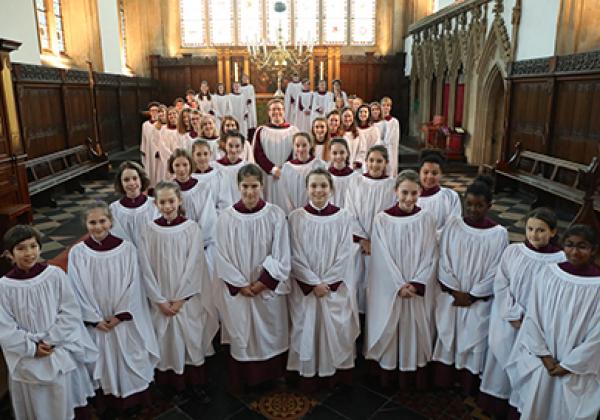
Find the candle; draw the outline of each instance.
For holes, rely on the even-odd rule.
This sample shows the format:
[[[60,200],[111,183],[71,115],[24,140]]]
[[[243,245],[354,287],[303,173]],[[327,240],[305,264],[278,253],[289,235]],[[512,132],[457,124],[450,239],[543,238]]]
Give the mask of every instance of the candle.
[[[238,82],[238,64],[236,61],[234,64],[234,81],[237,82]]]
[[[318,80],[324,80],[324,63],[322,60],[319,65],[319,71],[320,79]]]

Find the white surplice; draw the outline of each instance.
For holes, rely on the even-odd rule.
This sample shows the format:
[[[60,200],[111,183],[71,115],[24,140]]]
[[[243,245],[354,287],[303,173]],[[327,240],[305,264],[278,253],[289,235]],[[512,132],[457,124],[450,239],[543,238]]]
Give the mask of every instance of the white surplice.
[[[438,274],[439,281],[450,289],[467,293],[475,297],[489,297],[493,295],[493,284],[502,254],[508,243],[507,229],[500,225],[485,229],[474,228],[468,225],[459,217],[453,217],[447,222],[440,239]],[[439,288],[436,300],[435,317],[438,334],[434,350],[433,360],[439,361],[449,365],[453,365],[458,369],[466,369],[475,374],[480,374],[483,370],[487,348],[489,322],[492,300],[478,300],[468,307],[453,306],[454,298]]]
[[[211,164],[212,170],[208,172],[204,173],[193,173],[192,177],[198,180],[199,184],[207,186],[211,193],[215,207],[217,206],[217,199],[214,197],[218,198],[220,193],[219,190],[220,180],[219,165],[215,165],[213,161]]]
[[[319,117],[326,117],[329,112],[335,108],[335,103],[333,93],[328,91],[328,92],[321,93],[317,91],[313,92],[312,104],[311,125],[313,120]]]
[[[375,218],[371,242],[372,255],[367,278],[366,358],[376,360],[382,368],[387,370],[414,371],[424,366],[431,360],[434,335],[431,320],[433,298],[433,284],[438,259],[435,222],[434,216],[426,210],[422,210],[413,215],[397,217],[381,211]],[[425,285],[425,295],[411,298],[403,298],[398,295],[401,288],[412,281]]]
[[[199,93],[196,97],[199,106],[199,110],[202,114],[207,115],[213,115],[214,113],[214,107],[213,100],[214,96],[210,94],[210,98],[209,100],[207,96],[201,96]]]
[[[394,185],[394,180],[390,178],[380,179],[373,179],[360,175],[353,178],[350,182],[346,198],[346,207],[353,216],[354,221],[353,226],[353,235],[363,239],[371,240],[372,227],[375,216],[381,211],[390,207],[394,204],[395,200]],[[362,254],[360,245],[357,243],[353,243],[353,253],[352,260],[355,265],[354,270],[355,282],[357,285],[359,311],[364,314],[366,307],[366,275],[368,268],[370,256]]]
[[[438,192],[430,196],[425,197],[421,196],[418,198],[417,205],[432,212],[436,218],[438,233],[439,236],[442,230],[449,219],[453,217],[460,217],[462,212],[462,206],[460,197],[457,192],[450,188],[442,187]]]
[[[232,113],[230,101],[229,96],[225,94],[221,95],[215,93],[212,97],[215,115],[215,121],[218,133],[220,131],[223,117],[227,115],[231,115]]]
[[[87,405],[87,398],[94,396],[94,388],[85,365],[95,362],[99,353],[83,324],[78,303],[65,273],[59,267],[47,266],[41,273],[32,278],[24,280],[5,277],[0,278],[0,343],[8,369],[11,400],[16,419],[36,419],[49,420],[74,418],[74,408]],[[36,358],[36,344],[40,340],[55,347],[49,356]]]
[[[283,184],[288,196],[288,208],[284,210],[287,214],[293,210],[306,204],[307,200],[308,200],[306,182],[306,177],[313,169],[326,167],[326,163],[319,159],[314,158],[311,160],[303,164],[290,163],[291,161],[285,162],[283,166],[280,180]]]
[[[510,383],[504,369],[508,362],[509,356],[519,330],[513,327],[509,322],[524,320],[531,288],[534,280],[547,264],[563,262],[566,258],[562,251],[551,253],[538,253],[522,243],[509,245],[503,253],[494,282],[494,298],[491,311],[488,341],[489,345],[482,377],[481,391],[500,399],[508,399],[510,395]]]
[[[215,161],[214,166],[218,168],[219,176],[219,194],[216,206],[219,211],[234,204],[241,199],[241,194],[238,185],[237,178],[237,174],[242,167],[248,163],[242,160],[239,163],[231,165],[223,165]]]
[[[179,148],[179,135],[177,129],[172,129],[165,125],[161,127],[161,141],[170,152],[173,153],[175,149]]]
[[[219,137],[210,139],[202,137],[197,138],[203,140],[207,142],[210,148],[211,154],[211,162],[213,162],[219,159],[223,156],[224,152],[223,151],[220,147],[220,141]]]
[[[162,127],[160,130],[153,125],[153,129],[148,131],[148,138],[149,142],[148,155],[146,159],[147,166],[145,168],[150,180],[150,187],[154,187],[159,182],[169,177],[167,166],[168,159],[171,155],[171,151],[168,145],[164,141],[162,134]]]
[[[295,124],[298,127],[299,131],[310,133],[311,129],[313,98],[313,92],[309,91],[301,91],[297,97]]]
[[[240,213],[232,206],[223,210],[217,223],[217,234],[216,271],[219,281],[215,288],[216,300],[219,305],[224,335],[230,343],[231,356],[238,361],[257,361],[266,360],[289,350],[287,296],[290,290],[288,278],[290,271],[290,247],[287,223],[282,209],[267,202],[265,206],[258,212],[246,214]],[[239,293],[232,296],[224,282],[239,288],[248,286],[260,277],[264,269],[279,283],[275,290],[266,289],[257,296],[249,298]]]
[[[231,113],[238,123],[240,128],[239,132],[243,134],[244,138],[248,137],[247,136],[248,128],[248,121],[250,113],[250,109],[248,106],[246,97],[242,94],[231,93],[228,96],[231,108]]]
[[[150,308],[154,330],[159,344],[160,358],[157,368],[162,371],[172,370],[177,374],[182,374],[186,365],[201,366],[205,361],[205,357],[213,354],[212,340],[218,329],[218,320],[210,288],[211,282],[203,248],[202,232],[197,223],[189,219],[176,226],[160,226],[154,222],[145,225],[141,233],[142,242],[139,248],[139,261],[146,294],[151,303]],[[157,304],[182,299],[187,299],[178,314],[172,317],[163,316]]]
[[[151,120],[147,120],[142,124],[141,133],[141,138],[140,147],[141,159],[142,165],[146,168],[148,168],[150,153],[151,141],[150,137],[155,126],[149,121]]]
[[[297,125],[296,122],[296,116],[298,96],[302,89],[302,82],[292,82],[290,81],[287,85],[284,98],[284,104],[286,121],[293,125]]]
[[[135,208],[131,208],[123,206],[118,199],[110,204],[110,208],[113,219],[113,230],[117,236],[121,237],[133,243],[136,247],[139,246],[139,238],[141,227],[159,217],[159,212],[152,197],[147,197],[146,201],[140,206]]]
[[[185,132],[186,133],[178,133],[178,148],[181,148],[186,150],[190,153],[191,153],[192,147],[193,142],[198,138],[192,139],[189,133]]]
[[[335,205],[342,208],[346,207],[346,198],[349,186],[351,182],[354,177],[361,176],[359,172],[354,171],[350,174],[345,176],[337,176],[332,174],[334,185],[334,190],[330,202]]]
[[[359,133],[361,134],[364,139],[364,146],[367,153],[370,148],[375,145],[382,144],[381,137],[379,130],[374,124],[366,128],[358,128]],[[366,153],[365,155],[365,163],[366,161]]]
[[[358,134],[355,138],[352,131],[346,131],[342,137],[346,140],[348,144],[350,153],[349,159],[351,167],[356,161],[362,164],[363,168],[360,172],[364,172],[364,166],[366,161],[367,147],[366,140],[362,131],[358,130]]]
[[[312,377],[316,375],[320,377],[333,375],[337,369],[349,369],[354,367],[355,349],[355,341],[360,331],[354,285],[348,262],[352,251],[352,218],[349,212],[343,209],[332,215],[320,216],[311,214],[303,208],[298,208],[289,214],[289,220],[292,255],[292,270],[290,275],[292,290],[289,299],[291,323],[290,340],[290,349],[287,368],[299,372],[301,376]],[[304,294],[296,281],[315,286],[324,283],[331,284],[342,281],[336,291],[330,291],[326,296],[319,298],[313,293]]]
[[[240,91],[246,100],[247,106],[249,111],[248,114],[247,128],[250,129],[258,127],[257,126],[256,96],[254,86],[251,84],[247,84],[242,86],[241,84]]]
[[[525,317],[506,368],[512,385],[511,404],[518,408],[523,419],[537,419],[560,420],[567,419],[596,420],[600,409],[600,277],[585,277],[573,275],[564,271],[556,264],[546,266],[533,282]],[[540,356],[552,356],[570,373],[561,377],[551,377],[543,365]]]
[[[92,367],[92,377],[97,387],[101,387],[104,394],[109,394],[119,397],[126,397],[147,389],[154,376],[154,368],[159,358],[158,346],[152,325],[146,299],[142,287],[135,246],[130,241],[124,241],[114,249],[106,251],[94,251],[83,242],[78,243],[70,250],[68,258],[68,275],[80,305],[83,322],[95,323],[107,320],[118,314],[127,313],[132,315],[132,320],[124,321],[108,332],[103,332],[91,326],[87,328],[99,350],[99,357]]]
[[[392,117],[388,120],[382,120],[385,122],[384,127],[379,129],[384,132],[382,135],[383,143],[386,147],[388,151],[389,157],[388,173],[395,177],[398,173],[398,160],[400,137],[400,129],[399,122],[396,118]]]

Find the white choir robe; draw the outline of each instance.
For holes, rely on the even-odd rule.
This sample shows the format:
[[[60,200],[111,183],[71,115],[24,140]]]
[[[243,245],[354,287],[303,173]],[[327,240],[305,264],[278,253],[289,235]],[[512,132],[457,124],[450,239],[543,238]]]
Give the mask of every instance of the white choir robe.
[[[284,105],[285,111],[286,121],[293,125],[297,125],[296,122],[297,100],[299,94],[302,90],[302,82],[289,82],[287,85],[284,98]]]
[[[140,145],[141,161],[143,166],[147,169],[149,163],[148,159],[150,155],[151,140],[150,137],[152,134],[152,130],[155,129],[154,125],[149,121],[151,120],[147,120],[142,124],[141,133],[141,141]]]
[[[150,302],[150,309],[154,330],[159,344],[160,358],[157,369],[161,371],[173,370],[177,374],[182,375],[186,365],[197,366],[204,365],[205,357],[214,354],[212,340],[218,331],[218,316],[214,305],[208,266],[204,255],[202,232],[197,223],[189,219],[178,225],[172,226],[161,226],[153,222],[144,226],[141,235],[142,242],[139,248],[139,257],[141,272],[146,294]],[[178,314],[172,317],[167,317],[161,313],[157,304],[182,299],[187,299]]]
[[[438,275],[439,281],[450,289],[467,293],[477,297],[493,296],[493,284],[502,253],[508,244],[508,232],[501,224],[484,230],[469,226],[460,217],[453,217],[447,223],[440,237]],[[461,307],[453,306],[454,298],[439,288],[436,300],[435,316],[438,335],[434,350],[433,360],[442,362],[448,365],[454,365],[456,369],[466,369],[477,376],[483,370],[487,348],[487,343],[490,313],[492,301],[477,300],[470,307]]]
[[[248,84],[244,85],[241,85],[240,89],[241,93],[245,98],[249,112],[248,113],[247,128],[252,129],[257,127],[257,122],[256,99],[255,90],[253,84]],[[247,102],[250,101],[250,103]]]
[[[190,153],[191,153],[192,147],[193,142],[198,138],[193,139],[191,138],[188,132],[186,132],[182,134],[178,132],[178,148],[182,148],[186,150]]]
[[[385,123],[383,130],[383,143],[387,148],[390,160],[389,163],[389,173],[395,177],[398,173],[398,161],[400,137],[400,129],[399,122],[396,118],[392,117],[388,120],[383,120]]]
[[[282,168],[281,177],[279,182],[282,182],[289,198],[287,200],[288,206],[284,211],[288,214],[293,210],[306,204],[308,200],[306,181],[306,177],[313,169],[320,168],[326,168],[326,163],[319,159],[313,158],[311,160],[305,163],[292,163],[292,161],[285,162]]]
[[[223,117],[227,115],[231,115],[232,113],[230,99],[228,95],[224,95],[214,94],[212,97],[215,114],[215,118],[217,130],[219,133],[221,126]]]
[[[313,92],[309,91],[301,91],[297,97],[295,124],[301,132],[311,133],[312,112],[313,100]]]
[[[202,114],[207,115],[214,115],[215,111],[214,113],[213,95],[211,95],[211,99],[206,98],[208,97],[203,97],[201,98],[198,94],[196,98],[199,106],[199,110]]]
[[[161,126],[161,140],[167,149],[172,153],[179,147],[179,137],[177,129],[170,129],[167,125]]]
[[[320,117],[326,117],[329,112],[335,108],[335,103],[333,93],[328,91],[328,92],[321,93],[316,91],[317,92],[313,92],[312,104],[311,125],[315,118]]]
[[[98,351],[83,324],[78,303],[65,273],[59,267],[47,266],[39,275],[26,280],[11,279],[7,277],[0,278],[0,345],[7,364],[12,405],[16,419],[34,419],[49,420],[74,418],[74,408],[87,406],[87,398],[96,395],[86,365],[94,362],[98,356]],[[35,358],[36,343],[41,340],[55,347],[49,357]]]
[[[371,240],[373,222],[376,215],[381,211],[390,207],[394,204],[395,200],[394,186],[395,180],[390,178],[380,179],[372,179],[362,175],[354,177],[350,182],[345,202],[346,208],[353,214],[354,222],[353,235],[363,239]],[[366,274],[369,268],[370,256],[362,254],[359,243],[353,243],[353,252],[352,259],[354,266],[354,274],[357,291],[359,309],[362,314],[366,311]]]
[[[231,165],[223,165],[216,161],[214,164],[218,169],[219,177],[219,195],[217,200],[216,208],[220,211],[234,204],[241,199],[241,193],[240,193],[237,181],[237,174],[242,167],[248,163],[242,160],[239,163]]]
[[[384,141],[386,130],[386,121],[384,120],[381,120],[374,122],[371,124],[379,130],[380,138],[382,144],[385,144]]]
[[[406,216],[394,216],[380,211],[375,218],[372,236],[372,256],[369,267],[367,283],[366,346],[365,358],[377,361],[383,370],[415,371],[424,366],[431,360],[435,331],[432,327],[431,319],[433,300],[433,285],[438,259],[435,220],[434,216],[426,210],[421,210],[415,214]],[[420,283],[425,286],[425,295],[411,298],[403,298],[397,295],[403,286],[412,282]]]
[[[293,143],[292,139],[294,135],[299,130],[295,126],[291,126],[284,128],[275,128],[265,125],[258,128],[255,133],[253,144],[254,160],[260,166],[264,173],[264,199],[269,202],[278,206],[285,211],[289,205],[286,191],[281,179],[275,179],[270,172],[270,165],[282,168],[284,163],[291,158],[293,150]]]
[[[297,371],[304,377],[322,377],[334,375],[337,369],[349,369],[354,367],[355,351],[355,341],[360,331],[355,291],[348,261],[352,251],[352,218],[349,212],[343,209],[332,215],[322,216],[310,214],[303,208],[298,208],[288,215],[289,220],[292,255],[291,285],[292,289],[289,299],[291,323],[290,340],[290,348],[287,369]],[[313,286],[323,283],[332,284],[342,281],[336,291],[330,291],[326,296],[319,298],[312,292],[305,296],[297,281]]]
[[[211,139],[202,137],[198,138],[207,142],[210,148],[211,154],[211,163],[219,159],[223,156],[224,152],[221,150],[220,145],[220,139],[219,137]]]
[[[132,208],[126,207],[121,204],[119,199],[110,204],[110,208],[113,219],[113,228],[112,230],[114,234],[131,242],[138,248],[140,241],[139,237],[140,235],[141,226],[151,222],[160,216],[153,197],[147,197],[146,201],[140,207]]]
[[[248,127],[248,121],[250,109],[246,101],[246,97],[242,94],[236,94],[232,93],[228,95],[228,97],[230,103],[232,116],[236,119],[238,123],[240,128],[239,132],[243,134],[245,139],[247,137]]]
[[[213,203],[217,208],[217,202],[220,192],[219,188],[220,184],[220,175],[218,166],[213,163],[211,171],[204,173],[200,173],[196,172],[192,174],[192,177],[198,180],[200,185],[206,185],[210,191],[213,199]]]
[[[242,214],[232,206],[223,210],[217,223],[217,234],[216,271],[220,284],[215,286],[216,300],[220,308],[224,342],[229,342],[231,355],[236,361],[247,362],[268,360],[287,351],[289,346],[288,329],[288,312],[286,295],[290,292],[289,275],[291,266],[290,257],[290,247],[287,223],[283,211],[278,207],[266,202],[266,206],[256,213]],[[239,293],[232,297],[225,283],[240,288],[248,286],[260,277],[264,269],[279,283],[274,291],[267,289],[251,299]]]
[[[523,243],[509,245],[505,250],[500,261],[494,283],[494,298],[491,311],[488,341],[489,345],[480,388],[482,392],[500,399],[508,399],[510,395],[510,385],[508,377],[504,371],[519,330],[510,325],[510,321],[518,321],[524,319],[533,282],[548,264],[563,262],[565,258],[564,252],[560,251],[553,253],[541,253],[530,249]]]
[[[560,420],[564,419],[595,420],[600,410],[600,359],[598,351],[600,347],[600,277],[581,277],[564,272],[556,263],[547,266],[536,278],[533,284],[526,314],[506,369],[513,389],[510,403],[518,409],[523,419],[537,419]],[[543,365],[540,356],[552,355],[570,374],[560,377],[551,377]]]
[[[359,172],[354,171],[350,174],[345,176],[337,176],[332,174],[334,185],[334,191],[330,201],[333,204],[339,207],[346,208],[346,197],[348,193],[349,186],[352,181],[353,177],[361,176]]]
[[[107,320],[120,313],[130,313],[133,319],[124,321],[108,332],[100,331],[89,325],[88,330],[99,350],[99,357],[92,366],[92,378],[96,386],[102,388],[103,393],[124,398],[145,390],[153,380],[155,367],[159,358],[158,346],[152,325],[145,295],[142,290],[141,279],[137,258],[137,250],[131,242],[124,241],[114,249],[106,251],[94,251],[83,242],[79,242],[70,250],[68,258],[68,275],[80,305],[83,322],[95,323]]]
[[[421,196],[418,198],[417,205],[423,209],[426,209],[432,212],[436,218],[438,236],[441,235],[443,229],[447,221],[454,217],[460,217],[462,213],[462,206],[460,197],[457,192],[450,188],[443,187],[436,193],[429,196]]]
[[[332,92],[334,96],[334,103],[335,105],[335,100],[340,96],[343,98],[344,102],[344,107],[346,107],[349,105],[348,100],[347,94],[346,92],[342,90],[341,92],[336,95],[335,92]]]
[[[364,146],[366,150],[366,153],[368,153],[368,151],[372,146],[382,144],[381,140],[381,136],[379,130],[376,126],[372,125],[366,128],[358,128],[359,133],[361,133],[364,139]],[[366,154],[365,155],[365,163],[366,161]],[[386,174],[389,175],[389,173]]]
[[[358,130],[358,134],[355,138],[351,130],[344,133],[343,138],[347,141],[349,148],[350,154],[349,159],[351,167],[355,162],[359,162],[362,166],[362,169],[358,172],[364,172],[365,168],[366,157],[367,151],[367,144],[366,139],[362,131]]]
[[[154,187],[159,182],[165,179],[170,179],[170,175],[168,171],[168,160],[171,155],[171,151],[161,134],[163,129],[157,129],[155,126],[149,137],[150,141],[149,153],[150,157],[146,159],[148,166],[145,168],[150,179],[150,187]]]

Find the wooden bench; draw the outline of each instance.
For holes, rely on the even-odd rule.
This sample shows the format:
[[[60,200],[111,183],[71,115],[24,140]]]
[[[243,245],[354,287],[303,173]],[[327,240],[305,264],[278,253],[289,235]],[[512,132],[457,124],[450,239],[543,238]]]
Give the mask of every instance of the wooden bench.
[[[496,192],[507,188],[515,192],[520,183],[537,189],[536,199],[531,208],[550,204],[547,199],[548,195],[565,199],[583,206],[573,222],[584,222],[580,215],[584,209],[587,214],[586,219],[593,215],[595,210],[600,211],[600,196],[598,190],[600,175],[598,156],[594,156],[589,165],[582,164],[522,149],[521,143],[516,143],[515,152],[508,162],[499,161],[494,168],[496,179]],[[594,225],[598,223],[594,214],[593,220],[586,221]]]
[[[88,138],[87,144],[78,146],[61,151],[42,156],[26,161],[28,179],[29,195],[33,196],[48,190],[53,187],[67,182],[73,180],[82,175],[90,172],[99,168],[108,168],[109,161],[106,154],[97,152],[92,140]],[[79,183],[74,189],[80,192],[85,192]]]

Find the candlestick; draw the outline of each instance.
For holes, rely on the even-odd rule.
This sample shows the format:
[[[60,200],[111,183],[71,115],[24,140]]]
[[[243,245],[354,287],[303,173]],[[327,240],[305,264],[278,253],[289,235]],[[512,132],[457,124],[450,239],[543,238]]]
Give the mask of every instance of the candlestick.
[[[319,65],[319,73],[320,79],[318,80],[324,80],[324,62],[321,61]]]
[[[238,82],[238,64],[236,61],[234,64],[234,81],[237,82]]]

